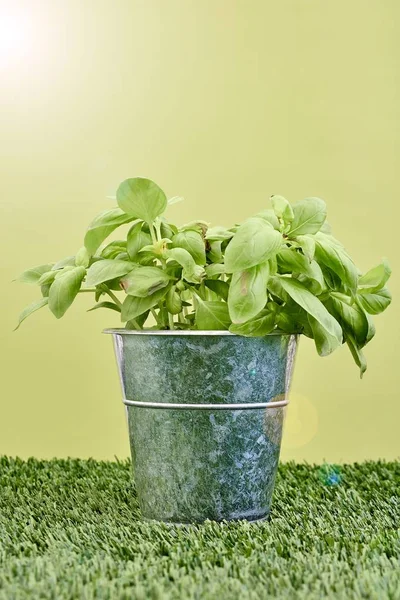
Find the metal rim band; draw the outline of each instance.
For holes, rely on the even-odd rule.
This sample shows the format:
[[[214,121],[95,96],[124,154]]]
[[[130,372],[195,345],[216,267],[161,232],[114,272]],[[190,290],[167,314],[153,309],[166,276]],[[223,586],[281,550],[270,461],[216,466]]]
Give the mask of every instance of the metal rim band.
[[[273,402],[247,403],[231,404],[192,404],[170,403],[166,403],[144,402],[134,401],[123,398],[123,403],[127,406],[160,409],[174,409],[183,410],[187,409],[194,410],[251,410],[264,408],[269,409],[283,407],[288,405],[289,401],[285,400]]]

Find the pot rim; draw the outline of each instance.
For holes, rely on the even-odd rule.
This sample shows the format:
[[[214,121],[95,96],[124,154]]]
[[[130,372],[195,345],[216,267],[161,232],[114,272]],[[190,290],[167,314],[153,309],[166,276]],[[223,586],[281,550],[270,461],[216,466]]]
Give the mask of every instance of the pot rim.
[[[143,335],[176,336],[221,336],[244,337],[238,334],[234,334],[226,330],[152,330],[133,330],[122,328],[106,328],[101,332],[107,334],[130,335]],[[271,332],[261,337],[276,336],[297,336],[297,334],[291,334],[283,332]]]

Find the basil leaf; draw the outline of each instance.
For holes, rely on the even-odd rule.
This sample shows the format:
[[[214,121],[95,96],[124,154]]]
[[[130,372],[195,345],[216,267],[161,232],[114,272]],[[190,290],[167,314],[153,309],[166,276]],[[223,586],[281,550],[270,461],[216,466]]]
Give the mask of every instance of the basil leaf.
[[[382,313],[390,304],[392,299],[390,291],[386,288],[384,288],[372,293],[365,293],[362,289],[357,296],[358,301],[359,301],[366,312],[374,315]]]
[[[186,230],[179,233],[173,237],[173,248],[182,248],[188,252],[193,258],[196,264],[201,266],[205,264],[206,262],[205,245],[201,234],[195,231],[191,230]]]
[[[368,292],[375,292],[383,288],[389,278],[391,274],[391,269],[386,259],[382,259],[382,263],[370,270],[365,274],[359,278],[358,284],[359,292],[361,289],[364,294],[364,290]]]
[[[314,259],[315,251],[315,239],[312,235],[306,234],[302,235],[296,236],[295,241],[298,242],[304,254],[309,261],[311,261]]]
[[[61,318],[70,306],[78,293],[81,286],[82,281],[86,274],[86,268],[79,266],[58,274],[50,288],[48,302],[50,310],[56,318]]]
[[[221,247],[222,243],[221,241],[214,241],[210,243],[209,244],[209,249],[207,253],[208,258],[212,263],[216,264],[220,263],[223,259],[222,251]]]
[[[125,275],[134,269],[135,265],[126,261],[107,259],[103,259],[92,264],[92,266],[87,270],[86,287],[93,287],[102,283]]]
[[[224,264],[219,263],[215,263],[206,266],[205,269],[206,274],[207,278],[211,278],[225,273],[225,268]]]
[[[116,304],[112,302],[106,301],[97,304],[86,312],[90,312],[100,308],[106,308],[119,312],[121,312],[121,308]]]
[[[282,248],[276,256],[281,273],[291,273],[304,275],[307,278],[314,282],[313,292],[320,294],[325,287],[324,277],[321,269],[318,263],[314,260],[310,262],[302,253],[290,248]]]
[[[168,312],[174,315],[179,314],[182,310],[182,302],[179,294],[176,290],[176,286],[172,286],[167,293],[165,300]]]
[[[320,356],[326,356],[330,354],[340,346],[341,346],[342,342],[337,336],[331,334],[313,317],[309,314],[308,318],[317,351]]]
[[[267,301],[267,283],[269,276],[269,264],[267,262],[246,270],[233,274],[231,283],[229,287],[228,302],[229,313],[233,323],[238,324],[243,323],[256,316],[264,307]]]
[[[275,215],[279,218],[283,220],[286,225],[292,222],[294,218],[294,213],[292,207],[288,201],[282,196],[276,195],[271,196],[271,201]]]
[[[345,339],[346,342],[350,350],[354,360],[357,365],[360,369],[360,378],[362,378],[367,368],[367,363],[365,357],[363,353],[358,346],[353,336],[349,333],[347,333]]]
[[[168,200],[168,205],[171,205],[184,201],[184,198],[179,196],[175,196],[169,199]]]
[[[332,305],[334,315],[341,325],[343,330],[345,333],[349,332],[355,339],[359,347],[364,346],[367,342],[367,340],[370,329],[367,317],[364,311],[356,304],[351,304],[344,302],[337,298],[332,297],[330,301]]]
[[[327,267],[336,274],[343,283],[353,292],[355,292],[357,288],[358,278],[358,272],[356,266],[343,248],[337,245],[325,234],[318,233],[315,237],[316,239],[316,246],[315,253],[317,261]]]
[[[43,274],[51,270],[53,266],[52,264],[47,264],[33,267],[23,272],[16,280],[20,282],[32,284],[37,284]]]
[[[290,237],[308,234],[315,234],[320,230],[326,218],[327,212],[325,202],[318,198],[307,198],[293,206],[294,217],[289,232]]]
[[[169,275],[159,267],[143,267],[139,266],[124,277],[122,281],[122,284],[128,295],[136,296],[143,298],[151,295],[155,292],[167,286],[171,279]]]
[[[75,266],[75,256],[71,256],[60,260],[52,266],[52,270],[58,270],[63,268],[66,266]]]
[[[77,253],[75,257],[75,265],[78,266],[82,266],[86,269],[89,265],[90,261],[90,256],[86,248],[82,247]]]
[[[283,288],[292,299],[298,304],[308,313],[318,321],[318,322],[328,333],[337,338],[340,343],[342,342],[342,331],[340,325],[332,315],[328,311],[321,301],[317,298],[301,283],[293,279],[286,278],[282,276],[276,276],[278,277]]]
[[[149,296],[143,298],[141,297],[127,296],[123,302],[121,314],[121,319],[123,322],[135,319],[156,305],[161,300],[164,298],[168,291],[168,287],[161,289]]]
[[[275,327],[275,321],[276,315],[273,313],[266,310],[263,310],[254,318],[242,324],[233,324],[229,327],[229,331],[234,334],[250,337],[261,337],[266,335],[272,331]]]
[[[143,223],[139,222],[131,227],[127,235],[127,240],[126,247],[130,260],[134,261],[138,259],[138,253],[146,246],[152,244],[151,236],[143,231],[142,228]]]
[[[57,274],[57,271],[51,270],[42,274],[38,281],[37,282],[38,285],[42,286],[46,285],[50,285],[54,280]]]
[[[196,264],[191,254],[186,250],[182,248],[172,248],[165,253],[167,259],[171,259],[175,261],[183,267],[182,276],[186,281],[193,283],[200,283],[204,277],[205,273],[204,269],[200,266]]]
[[[198,305],[196,313],[196,318],[197,328],[200,330],[224,330],[228,329],[231,322],[229,315],[228,306],[225,302],[211,301],[204,301],[198,297]]]
[[[224,300],[227,301],[228,297],[229,290],[229,286],[227,282],[216,279],[217,280],[209,279],[204,281],[204,282],[207,288],[211,290],[219,296]]]
[[[18,329],[22,322],[29,316],[44,306],[48,305],[48,299],[49,298],[45,297],[39,300],[34,302],[24,309],[21,313],[19,317],[17,326],[15,327],[14,331]]]
[[[104,240],[119,226],[130,222],[135,219],[118,208],[103,211],[103,212],[96,216],[89,226],[84,239],[84,245],[90,255],[94,254]]]
[[[163,238],[167,238],[172,239],[172,237],[178,233],[178,230],[176,226],[172,224],[168,223],[168,221],[164,218],[166,217],[160,217],[160,236]]]
[[[276,320],[278,328],[288,333],[300,333],[312,338],[313,336],[309,321],[309,315],[302,307],[297,304],[284,292],[287,298],[286,302],[284,306],[280,306],[274,303],[268,303],[267,307],[272,311],[276,313]]]
[[[270,223],[274,229],[279,231],[280,229],[280,224],[278,219],[274,211],[270,209],[264,209],[256,214],[255,216],[263,219]]]
[[[232,238],[234,234],[233,232],[223,227],[219,226],[214,226],[216,227],[209,228],[205,236],[205,239],[211,242],[214,241],[224,241],[228,240]]]
[[[157,184],[151,180],[145,178],[138,177],[127,179],[121,183],[116,194],[118,206],[127,214],[145,221],[149,224],[165,211],[167,204],[167,199],[165,194]]]
[[[105,259],[114,259],[120,254],[126,251],[127,246],[127,242],[122,240],[116,240],[112,242],[102,249],[100,256]]]
[[[266,221],[260,218],[254,217],[244,222],[238,229],[236,233],[228,245],[225,252],[225,268],[227,273],[233,273],[245,270],[264,262],[269,258],[275,255],[282,243],[282,235],[277,231]]]

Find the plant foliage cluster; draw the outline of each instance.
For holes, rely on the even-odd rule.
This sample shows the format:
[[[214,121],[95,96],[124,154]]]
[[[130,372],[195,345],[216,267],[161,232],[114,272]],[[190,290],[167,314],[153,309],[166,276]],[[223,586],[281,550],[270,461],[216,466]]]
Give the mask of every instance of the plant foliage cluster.
[[[211,227],[205,221],[194,221],[178,228],[163,216],[167,206],[180,200],[175,197],[168,201],[162,189],[151,180],[137,177],[125,180],[118,188],[116,198],[118,206],[100,213],[91,223],[84,238],[84,246],[74,255],[56,263],[41,265],[26,271],[18,278],[24,282],[37,284],[41,290],[41,299],[25,309],[20,316],[20,323],[33,312],[46,305],[57,318],[62,317],[80,292],[93,292],[96,304],[92,309],[107,308],[119,313],[127,329],[143,329],[151,316],[155,329],[198,330],[228,330],[235,335],[264,336],[271,333],[303,334],[314,339],[318,353],[323,357],[343,344],[347,344],[362,375],[367,367],[362,349],[374,336],[375,330],[371,317],[385,310],[391,301],[391,295],[385,286],[391,272],[386,260],[362,275],[342,244],[333,236],[326,220],[326,203],[312,196],[292,205],[282,196],[271,196],[271,208],[264,209],[242,223],[229,228],[219,226]],[[119,227],[130,224],[126,238],[104,244],[107,237]]]

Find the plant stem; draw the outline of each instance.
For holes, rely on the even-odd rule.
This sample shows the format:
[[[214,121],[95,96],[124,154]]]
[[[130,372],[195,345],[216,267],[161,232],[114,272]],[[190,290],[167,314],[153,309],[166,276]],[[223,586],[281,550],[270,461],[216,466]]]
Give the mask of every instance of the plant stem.
[[[149,228],[153,244],[155,244],[157,243],[157,239],[154,228],[153,223],[149,223]]]
[[[150,310],[158,326],[159,324],[160,326],[160,321],[158,316],[154,308],[151,308]]]
[[[169,328],[170,330],[174,330],[174,325],[173,316],[169,311],[168,313],[168,318]]]
[[[95,293],[96,291],[96,289],[94,288],[83,288],[85,289],[80,289],[78,293]]]
[[[122,303],[118,298],[112,291],[107,288],[104,288],[104,292],[110,296],[113,300],[120,308],[122,307]]]

